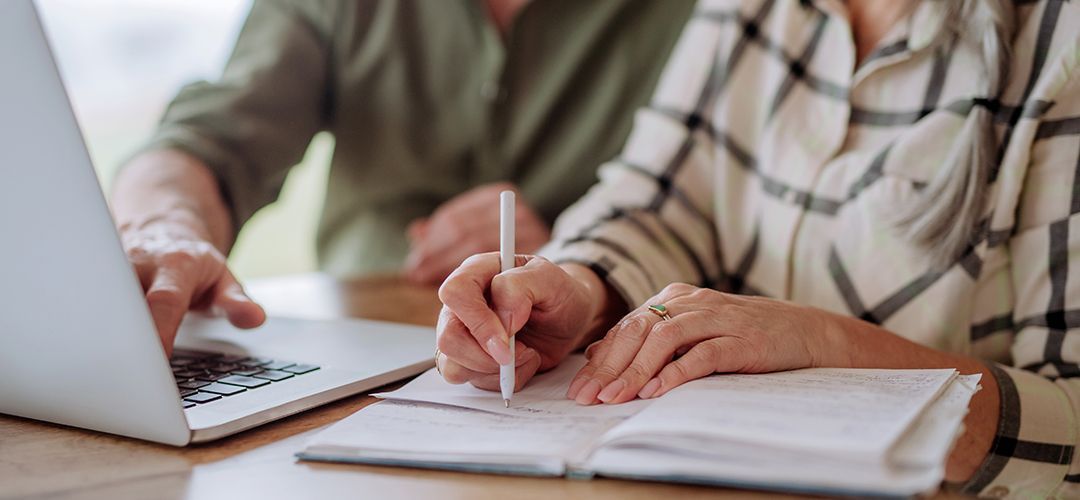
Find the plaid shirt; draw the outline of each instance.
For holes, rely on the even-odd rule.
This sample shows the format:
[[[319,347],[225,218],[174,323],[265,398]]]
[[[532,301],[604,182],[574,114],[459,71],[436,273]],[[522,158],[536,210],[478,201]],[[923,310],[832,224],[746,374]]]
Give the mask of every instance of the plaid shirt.
[[[1080,407],[1080,76],[1080,6],[1077,2],[1017,0],[1018,29],[1008,83],[1000,100],[982,94],[980,54],[964,44],[935,44],[943,1],[924,1],[889,33],[872,54],[859,63],[844,4],[838,0],[815,2],[787,0],[701,0],[666,68],[649,107],[636,114],[635,127],[619,158],[601,167],[601,182],[558,220],[554,241],[541,252],[556,262],[585,263],[607,280],[631,304],[641,304],[669,283],[678,282],[785,299],[861,318],[925,345],[989,360],[1001,388],[1000,426],[989,456],[964,491],[989,496],[1080,497],[1080,458],[1077,454]],[[986,106],[994,114],[1002,146],[977,244],[945,272],[934,271],[924,252],[897,234],[895,208],[914,201],[942,167],[973,106]]]

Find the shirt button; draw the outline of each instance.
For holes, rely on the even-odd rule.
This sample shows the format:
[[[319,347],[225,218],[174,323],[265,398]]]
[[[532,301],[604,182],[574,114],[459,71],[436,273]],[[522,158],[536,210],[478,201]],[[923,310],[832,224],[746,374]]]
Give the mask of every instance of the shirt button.
[[[986,496],[993,498],[1004,498],[1008,496],[1010,492],[1009,487],[999,485],[994,487],[990,489],[986,492]]]

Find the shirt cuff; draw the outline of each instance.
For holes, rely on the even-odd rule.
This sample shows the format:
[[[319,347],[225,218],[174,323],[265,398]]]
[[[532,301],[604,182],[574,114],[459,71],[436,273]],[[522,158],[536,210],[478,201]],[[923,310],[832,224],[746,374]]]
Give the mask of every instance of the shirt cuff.
[[[220,192],[230,213],[234,236],[248,219],[263,206],[271,201],[253,191],[254,186],[244,189],[245,182],[242,177],[243,162],[233,154],[216,142],[186,127],[170,126],[162,128],[144,145],[132,157],[146,152],[170,149],[179,150],[197,159],[207,166],[218,182]]]
[[[988,365],[998,383],[1000,395],[1000,414],[997,432],[987,457],[973,478],[959,488],[964,493],[993,498],[1050,498],[1070,485],[1064,483],[1074,456],[1078,430],[1077,418],[1071,402],[1063,389],[1052,381],[1029,371],[1000,365]]]
[[[571,242],[555,240],[539,250],[538,254],[557,264],[575,263],[588,267],[617,292],[625,302],[629,309],[634,309],[659,292],[649,284],[649,278],[641,267],[633,264],[629,257],[594,241],[581,241]]]

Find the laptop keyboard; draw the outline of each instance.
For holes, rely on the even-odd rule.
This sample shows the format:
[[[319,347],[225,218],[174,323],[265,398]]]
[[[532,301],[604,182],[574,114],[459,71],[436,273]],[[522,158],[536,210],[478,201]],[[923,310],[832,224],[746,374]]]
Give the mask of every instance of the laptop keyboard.
[[[218,401],[224,398],[284,381],[318,370],[319,366],[265,358],[175,349],[170,362],[185,409]]]

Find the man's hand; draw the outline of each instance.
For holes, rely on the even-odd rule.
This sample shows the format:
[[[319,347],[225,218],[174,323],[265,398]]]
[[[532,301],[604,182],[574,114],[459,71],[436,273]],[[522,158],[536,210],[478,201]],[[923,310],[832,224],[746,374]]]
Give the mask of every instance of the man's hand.
[[[224,255],[196,231],[181,222],[157,221],[141,227],[121,226],[123,246],[136,271],[143,288],[157,330],[167,353],[171,353],[173,342],[182,319],[189,310],[213,310],[227,316],[231,323],[240,328],[251,328],[261,325],[265,320],[265,312],[248,297],[227,267]]]
[[[480,186],[459,195],[440,206],[430,217],[416,220],[407,228],[412,248],[405,262],[405,274],[411,281],[429,284],[440,284],[455,268],[471,255],[497,250],[499,243],[499,193],[505,190],[517,190],[514,185],[506,183],[495,183]],[[520,196],[516,196],[516,245],[518,253],[533,253],[550,239],[550,228]]]
[[[265,322],[265,312],[249,299],[226,266],[224,254],[232,243],[231,221],[217,181],[210,169],[196,158],[178,150],[157,150],[137,156],[121,172],[114,183],[111,207],[118,225],[125,250],[137,273],[143,288],[157,329],[167,353],[171,353],[178,327],[185,313],[191,309],[212,309],[225,314],[234,325],[247,329]]]

